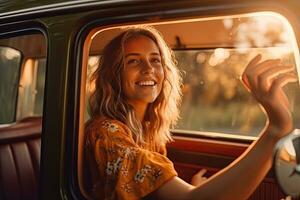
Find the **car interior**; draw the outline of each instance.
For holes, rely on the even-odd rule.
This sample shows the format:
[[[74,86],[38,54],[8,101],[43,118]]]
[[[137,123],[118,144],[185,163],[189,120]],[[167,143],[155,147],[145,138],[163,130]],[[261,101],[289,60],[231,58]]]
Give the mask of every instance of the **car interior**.
[[[282,17],[272,13],[256,13],[242,15],[207,18],[182,19],[174,21],[167,21],[150,24],[159,30],[169,45],[173,49],[178,62],[178,66],[182,72],[184,81],[183,91],[184,95],[181,110],[181,118],[176,128],[172,129],[174,141],[167,146],[169,159],[173,161],[179,176],[189,183],[192,176],[202,168],[208,169],[207,176],[211,176],[229,164],[246,150],[249,145],[257,138],[266,121],[265,113],[246,91],[240,81],[240,76],[248,61],[259,53],[265,58],[280,57],[287,63],[294,64],[298,62],[297,57],[298,50],[295,46],[295,37],[289,25]],[[0,185],[4,188],[0,192],[0,199],[37,199],[41,145],[43,106],[43,101],[45,86],[46,66],[47,52],[47,39],[42,33],[31,32],[24,35],[8,38],[0,39],[0,47],[9,47],[14,50],[20,52],[17,73],[19,82],[11,84],[17,88],[12,95],[11,100],[1,105],[11,106],[15,115],[0,117],[0,178]],[[108,41],[121,32],[127,25],[122,25],[111,27],[95,27],[85,39],[82,69],[82,89],[80,99],[80,120],[78,138],[78,173],[73,175],[78,178],[81,192],[86,198],[84,174],[85,174],[84,159],[84,124],[89,118],[88,98],[89,92],[92,88],[89,82],[89,77],[97,66],[101,51]],[[279,188],[271,171],[253,194],[250,199],[260,199],[263,195],[267,199],[278,199],[285,196]],[[286,90],[293,102],[294,120],[299,122],[300,114],[296,113],[299,103],[300,94],[296,92],[298,85],[289,85]],[[10,59],[9,53],[1,53],[6,59]]]

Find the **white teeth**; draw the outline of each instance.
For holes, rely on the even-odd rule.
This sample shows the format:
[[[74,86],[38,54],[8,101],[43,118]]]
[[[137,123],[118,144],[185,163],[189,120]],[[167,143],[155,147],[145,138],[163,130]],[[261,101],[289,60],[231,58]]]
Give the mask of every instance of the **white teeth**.
[[[153,81],[142,81],[138,82],[138,85],[143,86],[154,86],[155,84],[155,82]]]

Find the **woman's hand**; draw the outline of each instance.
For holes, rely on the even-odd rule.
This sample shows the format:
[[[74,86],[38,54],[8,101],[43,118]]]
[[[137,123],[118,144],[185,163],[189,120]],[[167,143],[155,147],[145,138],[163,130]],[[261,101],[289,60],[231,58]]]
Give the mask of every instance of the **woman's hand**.
[[[252,59],[247,66],[242,76],[242,80],[246,87],[258,102],[262,105],[266,112],[268,117],[269,122],[267,128],[270,135],[273,139],[277,140],[289,133],[293,127],[293,122],[291,114],[289,108],[289,102],[285,93],[284,94],[283,88],[287,83],[294,82],[298,80],[293,66],[289,65],[284,65],[280,59],[273,59],[261,61],[261,55],[258,55]]]
[[[208,178],[203,175],[208,171],[205,169],[201,169],[200,171],[193,176],[191,180],[191,184],[195,186],[198,186],[205,182],[207,179]]]
[[[279,200],[292,200],[292,197],[291,196],[287,196],[283,199],[283,198]]]

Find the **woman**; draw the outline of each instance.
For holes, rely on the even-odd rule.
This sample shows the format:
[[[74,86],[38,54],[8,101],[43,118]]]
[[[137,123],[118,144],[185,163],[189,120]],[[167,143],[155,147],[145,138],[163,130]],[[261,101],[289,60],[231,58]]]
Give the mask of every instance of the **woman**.
[[[213,176],[209,180],[202,182],[201,175],[195,175],[192,186],[179,178],[171,162],[166,156],[165,144],[171,140],[169,128],[175,124],[178,118],[178,107],[181,97],[181,79],[177,68],[174,63],[172,53],[158,32],[150,27],[133,27],[127,29],[115,38],[104,48],[99,67],[93,75],[92,80],[96,88],[90,98],[92,118],[86,125],[86,155],[90,172],[91,183],[90,194],[94,199],[140,199],[147,196],[156,199],[246,199],[255,189],[272,166],[272,152],[277,141],[282,137],[290,132],[292,128],[292,121],[287,99],[282,89],[283,86],[290,82],[297,81],[296,75],[292,73],[293,67],[284,65],[277,59],[260,62],[261,56],[256,56],[248,65],[242,76],[242,80],[246,87],[264,108],[268,116],[268,122],[259,139],[255,142],[233,163]],[[234,187],[236,192],[231,192]]]

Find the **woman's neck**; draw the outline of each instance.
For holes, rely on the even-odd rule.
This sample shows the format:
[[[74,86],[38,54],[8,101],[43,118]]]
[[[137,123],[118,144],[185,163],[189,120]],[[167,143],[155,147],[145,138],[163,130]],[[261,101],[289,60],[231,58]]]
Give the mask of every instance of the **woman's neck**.
[[[147,107],[145,106],[141,107],[137,107],[139,108],[134,107],[135,110],[135,114],[137,118],[140,122],[143,122],[145,115]]]
[[[142,122],[144,119],[145,115],[148,105],[148,104],[143,103],[129,102],[130,105],[133,106],[135,113],[136,116],[139,121]]]

